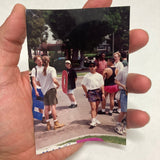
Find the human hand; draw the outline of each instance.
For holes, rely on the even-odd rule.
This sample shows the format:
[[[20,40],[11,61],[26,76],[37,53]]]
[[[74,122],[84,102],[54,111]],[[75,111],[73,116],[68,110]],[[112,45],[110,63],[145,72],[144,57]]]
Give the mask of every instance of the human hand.
[[[24,6],[20,5],[16,5],[11,14],[4,24],[0,28],[0,116],[0,159],[21,160],[38,160],[43,159],[47,160],[54,159],[59,160],[67,158],[68,156],[72,154],[80,148],[82,144],[73,145],[65,148],[50,152],[40,155],[36,155],[35,151],[34,132],[32,110],[32,105],[31,90],[29,80],[29,72],[20,72],[17,66],[19,59],[21,48],[23,43],[26,36],[25,11]],[[127,83],[127,87],[130,92],[139,93],[143,93],[147,91],[150,87],[151,83],[147,77],[140,75],[135,74],[131,74],[128,78]],[[129,128],[135,127],[139,127],[144,126],[148,122],[149,118],[148,114],[142,111],[133,110],[129,110],[127,120]],[[130,32],[130,50],[133,51],[137,50],[144,46],[148,40],[148,37],[145,31],[139,30],[135,30]],[[110,5],[112,1],[100,0],[89,0],[85,5],[86,8],[101,7],[106,7]],[[138,43],[133,40],[141,35]],[[137,84],[133,85],[133,80],[138,79]]]

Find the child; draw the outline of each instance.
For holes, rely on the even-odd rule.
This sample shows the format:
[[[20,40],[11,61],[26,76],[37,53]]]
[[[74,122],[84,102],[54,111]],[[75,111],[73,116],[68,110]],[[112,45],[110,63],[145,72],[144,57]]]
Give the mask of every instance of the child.
[[[104,93],[104,83],[103,76],[100,74],[96,72],[97,67],[96,66],[94,62],[90,62],[89,65],[89,67],[90,73],[86,74],[83,79],[81,84],[87,98],[90,103],[91,109],[91,117],[92,119],[90,125],[90,129],[94,128],[96,125],[101,123],[96,119],[97,114],[98,106],[101,100],[105,98]]]

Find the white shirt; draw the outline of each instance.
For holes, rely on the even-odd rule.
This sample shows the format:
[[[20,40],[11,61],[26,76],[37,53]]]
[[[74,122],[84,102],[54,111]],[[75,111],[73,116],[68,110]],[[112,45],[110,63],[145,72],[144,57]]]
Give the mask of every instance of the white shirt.
[[[38,80],[41,86],[42,93],[45,95],[47,91],[53,88],[56,88],[56,84],[54,84],[53,79],[53,78],[57,78],[57,74],[55,68],[50,66],[48,66],[46,71],[46,75],[43,74],[43,70],[42,72],[38,72],[37,76],[37,80]]]
[[[126,86],[126,84],[128,73],[128,66],[124,67],[121,71],[119,71],[116,77],[114,78],[117,80],[122,84]],[[119,88],[119,89],[123,89],[120,85]]]
[[[32,69],[31,73],[31,77],[35,77],[35,80],[37,80],[38,71],[39,73],[43,72],[43,68],[45,67],[41,66],[36,66]],[[41,87],[37,85],[38,86],[36,86],[39,90]]]
[[[117,62],[114,63],[115,66],[118,70],[118,72],[124,68],[123,63],[119,61],[120,62],[115,63]]]
[[[83,79],[81,83],[83,85],[88,89],[86,90],[91,90],[98,89],[104,85],[104,83],[103,76],[101,74],[97,73],[97,72],[93,74],[94,73],[89,72],[91,73],[86,74]]]

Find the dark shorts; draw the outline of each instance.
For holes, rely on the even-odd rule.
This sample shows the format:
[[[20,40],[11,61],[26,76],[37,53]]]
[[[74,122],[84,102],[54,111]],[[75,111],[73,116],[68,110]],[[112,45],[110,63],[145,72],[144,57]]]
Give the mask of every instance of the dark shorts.
[[[57,94],[57,92],[55,88],[50,89],[49,92],[48,90],[44,96],[44,105],[53,105],[58,104],[58,101],[56,96]]]
[[[87,94],[88,96],[88,101],[91,102],[102,101],[102,91],[100,89],[96,89],[94,90],[88,90]]]

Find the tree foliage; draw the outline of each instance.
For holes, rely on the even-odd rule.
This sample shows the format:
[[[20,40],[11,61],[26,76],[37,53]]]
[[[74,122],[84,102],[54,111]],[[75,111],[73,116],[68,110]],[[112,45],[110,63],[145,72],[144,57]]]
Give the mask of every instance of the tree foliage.
[[[31,49],[36,50],[39,45],[44,41],[46,41],[48,37],[48,33],[46,32],[47,28],[45,20],[41,11],[37,10],[27,10],[26,18],[27,22],[27,37],[28,45],[29,55],[31,58]]]
[[[124,8],[117,7],[119,8],[112,8],[94,9],[72,10],[64,10],[58,11],[60,10],[52,11],[52,12],[49,19],[49,26],[50,26],[53,33],[54,38],[63,40],[64,44],[65,42],[69,48],[84,50],[91,51],[101,43],[104,41],[104,37],[108,34],[112,34],[114,31],[117,39],[118,39],[116,43],[115,44],[116,49],[117,49],[121,48],[123,43],[128,43],[128,31],[127,33],[129,26],[128,21],[129,15],[129,11],[128,7]]]
[[[111,40],[113,32],[115,36],[115,50],[128,49],[129,33],[129,7],[114,7],[112,8],[89,9],[69,10],[27,10],[27,28],[28,46],[29,50],[33,49],[34,50],[44,41],[46,41],[48,36],[46,31],[47,29],[46,24],[49,25],[53,34],[53,38],[62,40],[66,47],[66,50],[70,50],[71,48],[75,50],[87,51],[92,52],[98,45],[104,41],[106,35],[110,35]],[[109,42],[112,47],[112,41],[109,41]]]

